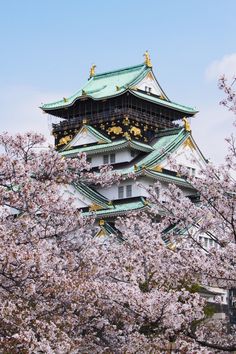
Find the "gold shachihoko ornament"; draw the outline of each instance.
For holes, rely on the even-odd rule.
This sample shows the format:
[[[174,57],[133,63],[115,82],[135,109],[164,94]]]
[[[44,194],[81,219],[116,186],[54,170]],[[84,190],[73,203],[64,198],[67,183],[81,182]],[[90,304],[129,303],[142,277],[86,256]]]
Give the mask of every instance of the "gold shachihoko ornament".
[[[186,131],[190,132],[191,130],[190,124],[186,117],[185,117],[182,119],[184,123],[184,127]]]
[[[145,60],[145,62],[146,66],[151,68],[152,66],[151,60],[150,57],[149,52],[146,50],[144,54]]]
[[[90,69],[90,78],[94,76],[95,76],[95,70],[96,66],[97,65],[93,64]]]

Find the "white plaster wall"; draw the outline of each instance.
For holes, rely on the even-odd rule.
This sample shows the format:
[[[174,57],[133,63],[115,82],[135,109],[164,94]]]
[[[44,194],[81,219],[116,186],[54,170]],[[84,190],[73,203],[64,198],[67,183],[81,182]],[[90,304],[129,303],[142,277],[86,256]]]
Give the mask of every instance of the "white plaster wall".
[[[151,89],[151,93],[157,95],[161,95],[162,93],[152,74],[148,74],[137,86],[138,89],[145,91],[145,87],[150,87]]]
[[[188,146],[181,145],[172,155],[171,157],[174,159],[177,164],[187,167],[194,168],[196,172],[195,173],[196,176],[199,176],[200,169],[204,167],[206,163],[205,161],[196,149],[193,149]],[[167,160],[165,160],[161,165],[162,167],[167,169],[172,170],[172,168]]]
[[[110,200],[118,199],[118,187],[121,186],[132,185],[132,197],[138,197],[142,196],[144,197],[148,197],[149,195],[148,191],[146,189],[150,187],[151,186],[153,186],[156,181],[154,179],[146,177],[140,177],[135,180],[129,180],[123,181],[118,185],[113,185],[109,187],[103,187],[97,188],[97,191],[106,197]],[[163,193],[168,187],[168,183],[162,182],[161,183],[161,184],[159,196],[160,200],[164,202],[165,200]],[[193,194],[193,190],[182,187],[181,188],[181,189],[186,196]]]
[[[91,205],[91,200],[84,196],[77,190],[71,185],[64,185],[61,190],[62,197],[65,201],[66,200],[71,197],[74,198],[74,206],[78,208],[86,207],[90,205]]]
[[[134,157],[131,156],[131,150],[127,149],[122,149],[124,150],[117,150],[113,153],[115,153],[115,163],[128,162],[130,162]],[[103,156],[105,155],[109,155],[114,152],[103,152],[99,154],[89,154],[88,157],[93,159],[92,160],[91,163],[92,167],[96,167],[102,165],[103,165]]]
[[[98,139],[96,138],[86,130],[82,130],[82,131],[78,133],[76,137],[71,141],[70,146],[82,146],[86,144],[89,144],[94,143],[98,141]]]

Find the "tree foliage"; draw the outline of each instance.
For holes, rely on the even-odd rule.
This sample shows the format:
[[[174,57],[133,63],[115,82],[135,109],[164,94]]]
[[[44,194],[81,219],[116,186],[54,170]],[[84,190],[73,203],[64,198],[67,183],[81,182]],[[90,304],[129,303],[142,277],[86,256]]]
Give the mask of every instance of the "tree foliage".
[[[183,353],[222,353],[236,350],[235,328],[226,321],[215,320],[212,316],[214,312],[199,293],[203,286],[217,286],[224,289],[236,287],[236,193],[234,173],[236,169],[236,152],[233,138],[229,140],[229,153],[223,166],[215,167],[210,164],[202,171],[201,178],[187,177],[199,194],[199,203],[193,203],[174,185],[165,192],[165,203],[160,202],[154,190],[150,190],[149,211],[145,213],[131,214],[126,218],[119,218],[116,225],[122,237],[120,242],[115,236],[105,240],[93,237],[93,218],[84,218],[76,207],[74,199],[64,194],[65,185],[84,180],[97,184],[108,185],[122,178],[105,167],[100,175],[91,172],[83,154],[76,159],[64,159],[52,149],[45,150],[39,147],[43,142],[42,136],[30,133],[13,137],[6,134],[0,135],[0,143],[4,150],[0,157],[0,301],[0,349],[4,353],[162,353],[173,347]],[[199,236],[207,234],[216,246],[206,250]],[[232,95],[232,91],[227,91],[227,84],[224,79],[221,86],[227,94]],[[180,169],[179,173],[187,174]]]

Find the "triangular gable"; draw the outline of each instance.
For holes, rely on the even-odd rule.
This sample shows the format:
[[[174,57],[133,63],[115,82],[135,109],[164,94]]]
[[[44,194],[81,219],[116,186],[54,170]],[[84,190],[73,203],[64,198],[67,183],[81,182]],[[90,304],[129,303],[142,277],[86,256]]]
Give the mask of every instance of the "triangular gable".
[[[135,88],[146,92],[149,93],[159,96],[164,99],[169,100],[156,79],[152,71],[149,71],[145,77],[137,84],[136,84]]]
[[[171,157],[175,162],[177,164],[185,167],[189,169],[191,175],[198,175],[199,170],[205,166],[207,162],[199,148],[191,135],[189,135],[176,150],[171,153]],[[168,169],[172,169],[167,159],[161,163],[161,167]]]
[[[81,193],[72,185],[71,185],[67,184],[69,185],[64,185],[61,192],[62,194],[62,198],[65,200],[72,198],[74,199],[74,206],[79,209],[82,208],[86,208],[91,206],[93,202],[91,199]]]
[[[94,128],[90,126],[86,125],[84,125],[76,135],[66,146],[63,150],[73,149],[73,148],[86,145],[98,143],[100,144],[109,143],[112,141],[99,132]]]

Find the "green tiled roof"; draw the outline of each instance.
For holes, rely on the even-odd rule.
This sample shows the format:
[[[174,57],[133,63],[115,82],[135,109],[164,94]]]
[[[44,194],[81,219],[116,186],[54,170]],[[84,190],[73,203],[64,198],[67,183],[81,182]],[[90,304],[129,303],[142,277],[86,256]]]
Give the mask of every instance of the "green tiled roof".
[[[101,143],[112,143],[112,140],[107,137],[101,133],[93,127],[89,125],[83,125],[82,127],[73,139],[64,147],[62,151],[71,149],[71,147],[76,146],[76,141],[78,137],[81,133],[82,131],[86,129],[89,133],[95,137]]]
[[[124,202],[120,204],[114,204],[114,208],[112,209],[100,210],[96,211],[96,216],[99,217],[108,216],[121,215],[125,213],[137,210],[141,210],[147,208],[148,208],[148,206],[145,201],[144,198],[140,197],[140,200],[136,201],[130,201]],[[91,212],[84,212],[83,215],[88,216],[86,215],[91,215]]]
[[[99,205],[105,209],[108,208],[108,209],[112,209],[113,207],[114,206],[110,205],[110,201],[105,197],[98,192],[93,189],[82,182],[78,183],[74,183],[75,188],[83,195],[85,196],[95,203]]]
[[[94,75],[87,82],[82,88],[73,95],[67,98],[64,98],[56,102],[45,104],[43,104],[40,108],[47,112],[57,109],[68,107],[73,105],[75,101],[81,98],[88,97],[94,100],[99,100],[120,95],[127,91],[131,92],[134,95],[142,99],[150,101],[157,104],[177,110],[184,113],[194,115],[198,110],[181,105],[170,101],[165,94],[158,83],[157,81],[161,94],[167,99],[161,99],[157,96],[138,91],[135,87],[151,70],[152,73],[152,68],[148,67],[144,64],[138,65],[116,70]]]
[[[156,165],[163,161],[167,156],[167,155],[175,150],[190,136],[190,132],[188,132],[183,128],[178,130],[173,130],[173,135],[171,129],[169,132],[170,135],[164,135],[163,137],[161,132],[158,138],[158,135],[157,138],[157,142],[153,145],[154,151],[152,152],[138,163],[137,166],[140,167],[144,165],[147,167],[151,167]]]
[[[143,171],[143,175],[151,177],[155,179],[155,180],[162,181],[168,183],[168,184],[173,183],[180,186],[183,186],[190,189],[194,189],[194,187],[188,182],[183,178],[178,176],[173,176],[166,173],[161,172],[157,172],[153,170],[148,169]]]
[[[110,97],[119,95],[128,89],[130,85],[133,85],[137,82],[141,81],[151,69],[144,64],[134,66],[125,68],[118,70],[97,74],[88,80],[88,82],[78,91],[70,97],[56,102],[42,105],[42,110],[50,110],[58,108],[67,107],[73,104],[77,98],[86,96],[90,97],[95,100],[102,99],[106,97]]]
[[[115,150],[115,151],[123,149],[127,147],[129,147],[136,150],[145,152],[149,152],[153,151],[153,148],[149,145],[137,141],[122,139],[121,140],[117,140],[110,143],[104,144],[100,144],[83,147],[68,150],[67,148],[62,151],[61,154],[63,156],[68,156],[70,157],[76,155],[81,152],[84,152],[88,154],[88,155],[101,153],[102,152],[111,151]]]
[[[170,102],[170,101],[158,98],[157,96],[146,94],[144,92],[136,91],[132,91],[133,94],[138,97],[151,102],[156,103],[163,106],[172,108],[187,114],[192,113],[190,114],[194,114],[198,112],[196,109],[182,105],[178,104],[174,102]]]

